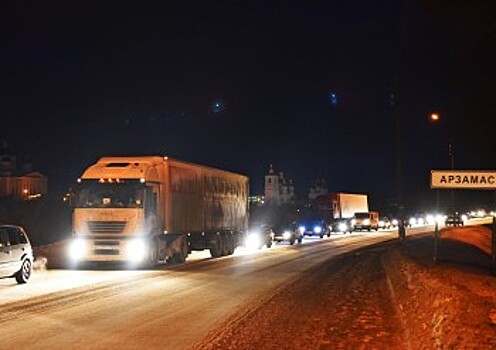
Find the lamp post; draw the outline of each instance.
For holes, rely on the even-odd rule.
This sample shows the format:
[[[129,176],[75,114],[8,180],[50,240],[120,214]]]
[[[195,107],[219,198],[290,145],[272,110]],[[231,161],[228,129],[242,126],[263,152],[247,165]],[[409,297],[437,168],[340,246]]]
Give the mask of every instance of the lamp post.
[[[403,161],[402,156],[402,119],[398,104],[399,84],[397,74],[391,79],[391,88],[390,103],[394,113],[395,125],[395,139],[396,161],[396,186],[398,225],[398,237],[401,244],[406,238],[406,232],[404,220],[404,206],[402,176]]]
[[[448,137],[448,155],[450,163],[450,169],[454,171],[454,160],[453,143],[451,137]],[[438,113],[432,113],[430,116],[430,120],[436,123],[440,123],[441,119],[440,114]],[[455,212],[454,199],[454,191],[452,188],[451,193],[451,213],[453,216]],[[437,209],[439,209],[439,190],[437,190]]]

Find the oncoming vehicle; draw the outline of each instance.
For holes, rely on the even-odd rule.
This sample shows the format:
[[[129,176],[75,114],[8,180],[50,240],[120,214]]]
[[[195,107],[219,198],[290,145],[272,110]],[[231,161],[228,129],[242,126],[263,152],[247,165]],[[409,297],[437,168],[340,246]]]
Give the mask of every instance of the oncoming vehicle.
[[[212,257],[232,255],[246,233],[248,225],[248,207],[249,179],[244,175],[162,156],[103,157],[86,169],[78,180],[76,201],[73,210],[73,235],[67,254],[74,266],[85,263],[123,263],[131,267],[152,267],[162,262],[178,264],[184,262],[192,251],[209,250]]]
[[[389,218],[385,216],[379,218],[379,222],[378,225],[379,229],[384,229],[386,230],[391,228],[391,222]]]
[[[464,224],[464,217],[461,215],[457,213],[453,214],[455,215],[450,215],[446,218],[445,223],[446,226],[455,226],[453,227],[459,226],[463,226]]]
[[[33,257],[33,251],[27,235],[21,226],[9,225],[0,225],[0,278],[14,278],[20,284],[26,283],[29,279],[32,273]]]
[[[262,225],[257,225],[249,229],[245,238],[244,243],[244,247],[251,249],[260,249],[264,246],[271,248],[274,234],[270,226],[271,225],[264,224]]]
[[[303,235],[295,223],[284,225],[278,225],[273,227],[274,236],[273,237],[274,242],[281,243],[279,242],[288,241],[292,246],[295,242],[302,243]]]
[[[345,235],[348,231],[351,234],[353,230],[352,224],[351,223],[351,219],[345,218],[339,218],[333,220],[330,225],[331,232],[340,233],[344,233]]]
[[[315,218],[311,219],[301,220],[298,225],[298,229],[303,236],[318,236],[322,239],[325,235],[330,236],[330,231],[326,225],[325,220],[321,219],[316,219]]]
[[[356,212],[352,220],[353,228],[355,230],[366,230],[370,231],[373,229],[377,231],[379,227],[379,216],[378,212]]]

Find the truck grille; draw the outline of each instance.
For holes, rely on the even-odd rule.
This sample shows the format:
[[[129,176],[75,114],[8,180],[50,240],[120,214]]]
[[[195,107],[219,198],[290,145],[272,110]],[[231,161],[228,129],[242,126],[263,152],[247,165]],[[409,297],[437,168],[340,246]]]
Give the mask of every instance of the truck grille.
[[[126,224],[126,221],[89,221],[88,224],[89,229],[91,233],[95,233],[98,234],[103,233],[107,233],[118,234],[123,232],[125,228]]]
[[[94,252],[95,255],[114,255],[112,256],[118,255],[120,254],[119,250],[113,250],[99,249],[95,249]]]

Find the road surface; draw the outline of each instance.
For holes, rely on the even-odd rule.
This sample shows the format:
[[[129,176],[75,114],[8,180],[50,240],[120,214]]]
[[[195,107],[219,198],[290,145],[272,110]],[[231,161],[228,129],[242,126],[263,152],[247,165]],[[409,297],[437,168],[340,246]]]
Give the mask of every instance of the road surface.
[[[232,323],[272,297],[279,291],[303,276],[308,271],[339,255],[369,245],[397,238],[395,230],[335,235],[325,239],[307,238],[302,245],[289,246],[283,243],[271,248],[253,252],[239,248],[233,256],[210,259],[207,253],[193,253],[185,264],[173,266],[162,266],[152,271],[126,270],[122,271],[104,270],[57,270],[35,271],[28,285],[16,285],[14,280],[0,280],[0,332],[2,347],[20,349],[53,349],[60,347],[75,349],[106,349],[110,348],[133,349],[181,349],[208,345],[211,335],[228,323]],[[429,228],[409,229],[409,234],[424,231]]]

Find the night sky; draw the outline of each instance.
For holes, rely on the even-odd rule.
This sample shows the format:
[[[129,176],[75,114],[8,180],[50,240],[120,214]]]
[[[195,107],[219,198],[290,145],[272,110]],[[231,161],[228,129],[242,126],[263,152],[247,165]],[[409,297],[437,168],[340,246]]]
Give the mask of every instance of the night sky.
[[[32,3],[21,1],[3,2],[0,18],[0,138],[7,141],[19,156],[29,156],[37,170],[48,175],[50,190],[65,191],[85,168],[103,155],[165,155],[249,175],[253,194],[263,193],[263,178],[271,162],[293,180],[298,194],[305,196],[311,183],[318,178],[326,179],[330,191],[365,192],[389,202],[396,194],[395,112],[400,116],[405,201],[414,203],[433,199],[429,186],[429,170],[450,168],[447,143],[453,141],[456,169],[495,169],[496,138],[493,118],[496,107],[495,57],[496,35],[496,7],[487,1],[319,1],[173,1],[149,2],[75,1]],[[441,113],[441,122],[435,125],[427,119],[431,112]],[[393,90],[396,96],[394,109],[390,103]],[[488,193],[476,194],[486,201]]]

